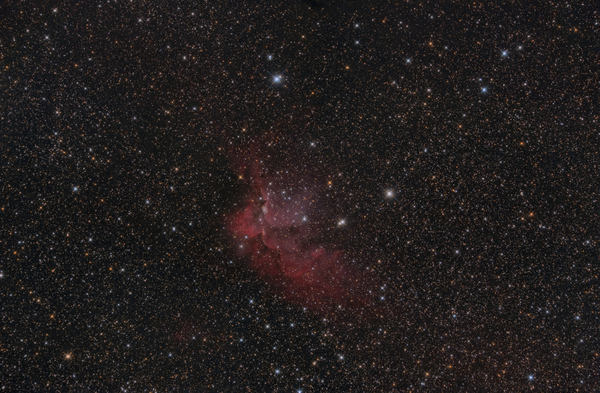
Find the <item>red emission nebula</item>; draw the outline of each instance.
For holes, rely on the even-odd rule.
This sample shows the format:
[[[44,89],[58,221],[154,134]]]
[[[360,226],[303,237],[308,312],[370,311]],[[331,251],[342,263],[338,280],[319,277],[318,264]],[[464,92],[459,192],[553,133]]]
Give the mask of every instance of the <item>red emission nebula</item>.
[[[287,301],[325,316],[340,316],[349,314],[353,317],[369,318],[383,315],[376,297],[380,286],[377,279],[358,263],[353,261],[333,239],[340,236],[344,231],[332,215],[331,193],[324,170],[306,142],[266,136],[263,141],[242,149],[236,149],[233,167],[248,190],[243,201],[227,216],[226,223],[234,245],[257,276],[266,282],[278,296]]]

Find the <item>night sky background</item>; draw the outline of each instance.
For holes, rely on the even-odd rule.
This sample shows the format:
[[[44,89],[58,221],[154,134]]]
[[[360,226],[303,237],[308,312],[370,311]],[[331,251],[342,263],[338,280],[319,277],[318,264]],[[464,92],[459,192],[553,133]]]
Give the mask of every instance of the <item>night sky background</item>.
[[[598,391],[600,387],[600,112],[599,107],[600,9],[595,1],[561,2],[368,1],[6,1],[0,8],[0,391],[392,392],[417,391]],[[270,191],[291,196],[279,211],[309,218],[300,226],[288,223],[271,243],[264,229],[246,238],[243,231],[268,216],[259,197],[268,180],[283,182]],[[315,281],[294,275],[308,266]],[[310,209],[300,189],[310,184]],[[248,207],[246,221],[234,223]]]

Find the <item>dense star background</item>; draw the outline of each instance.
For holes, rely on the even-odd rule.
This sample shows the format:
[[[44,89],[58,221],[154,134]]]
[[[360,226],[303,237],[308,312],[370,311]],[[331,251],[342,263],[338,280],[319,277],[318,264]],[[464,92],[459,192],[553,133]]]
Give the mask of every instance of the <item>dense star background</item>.
[[[8,391],[116,391],[285,392],[352,391],[357,392],[462,391],[594,391],[600,388],[600,303],[599,296],[600,176],[598,81],[600,14],[595,1],[488,4],[475,2],[207,1],[103,1],[5,1],[0,7],[0,389]],[[316,244],[343,256],[343,266],[358,272],[341,307],[315,310],[291,300],[238,249],[245,244],[227,230],[227,219],[254,193],[241,163],[266,159],[255,146],[267,146],[282,158],[269,162],[297,182],[308,182],[326,195],[311,214],[319,222]],[[347,305],[367,293],[371,294],[370,317]],[[319,171],[322,182],[310,182],[310,171]]]

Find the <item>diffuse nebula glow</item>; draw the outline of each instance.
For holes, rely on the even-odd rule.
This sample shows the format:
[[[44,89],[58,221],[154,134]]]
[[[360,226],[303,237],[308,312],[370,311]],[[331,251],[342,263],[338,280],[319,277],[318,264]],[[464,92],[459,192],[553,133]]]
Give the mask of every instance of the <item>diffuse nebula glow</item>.
[[[292,303],[324,315],[339,315],[350,312],[353,316],[368,317],[380,313],[372,294],[377,286],[377,280],[366,271],[352,264],[349,257],[339,245],[334,245],[329,237],[336,227],[325,199],[327,184],[323,171],[306,164],[312,159],[306,156],[298,142],[284,142],[255,144],[251,148],[244,150],[245,155],[237,160],[235,169],[248,187],[249,191],[240,208],[227,217],[227,227],[241,253],[246,259],[250,268],[274,289],[275,294]]]

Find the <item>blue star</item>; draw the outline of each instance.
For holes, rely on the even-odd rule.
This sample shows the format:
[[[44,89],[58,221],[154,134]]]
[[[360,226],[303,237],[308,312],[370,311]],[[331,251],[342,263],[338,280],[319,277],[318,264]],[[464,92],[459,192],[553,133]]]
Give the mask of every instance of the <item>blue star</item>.
[[[482,93],[486,93],[487,91],[487,87],[483,87],[481,90]]]

